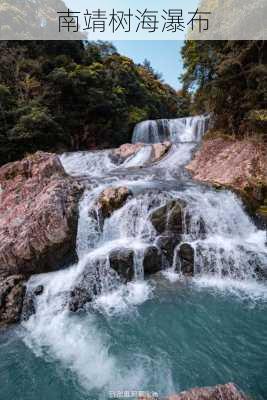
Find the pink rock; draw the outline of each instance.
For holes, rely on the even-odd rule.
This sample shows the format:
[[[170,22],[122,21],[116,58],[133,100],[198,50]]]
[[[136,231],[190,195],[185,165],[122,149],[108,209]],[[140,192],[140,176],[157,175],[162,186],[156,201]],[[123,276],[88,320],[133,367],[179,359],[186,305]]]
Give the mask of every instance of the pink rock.
[[[245,395],[238,391],[236,387],[233,383],[229,383],[224,385],[218,385],[213,387],[195,388],[188,391],[181,392],[180,394],[176,395],[169,396],[166,400],[249,400]]]
[[[159,143],[153,144],[153,151],[152,162],[156,162],[160,160],[164,155],[166,155],[169,150],[171,146],[171,143],[167,141],[163,143]]]
[[[7,324],[18,322],[19,318],[22,308],[23,304],[23,300],[26,289],[24,285],[25,278],[21,275],[14,276],[10,276],[6,278],[0,277],[0,327],[4,326]]]
[[[123,206],[127,199],[130,195],[131,193],[129,189],[125,187],[119,187],[117,188],[108,188],[103,191],[100,196],[97,204],[98,208],[101,212],[103,217],[106,218],[110,216],[113,212]]]
[[[114,160],[119,162],[120,163],[124,162],[126,159],[134,155],[141,149],[146,145],[143,143],[138,143],[136,144],[124,144],[117,149],[114,150],[112,156]],[[151,151],[152,149],[150,162],[154,163],[155,162],[159,161],[169,150],[171,146],[171,142],[163,142],[165,143],[161,143],[151,144]]]
[[[74,254],[77,224],[77,207],[79,196],[82,190],[81,186],[73,179],[67,176],[57,156],[50,153],[38,152],[33,155],[20,161],[7,164],[0,168],[0,276],[5,276],[21,274],[26,275],[47,271],[57,268],[68,257]]]
[[[186,168],[196,180],[222,186],[228,187],[238,191],[251,186],[260,181],[267,183],[267,158],[266,149],[263,145],[249,141],[229,140],[222,138],[217,138],[213,140],[205,140],[201,148],[196,154],[194,159]]]
[[[143,143],[139,143],[133,144],[128,143],[121,145],[119,148],[114,150],[113,154],[118,157],[123,161],[129,157],[137,153],[144,145]]]

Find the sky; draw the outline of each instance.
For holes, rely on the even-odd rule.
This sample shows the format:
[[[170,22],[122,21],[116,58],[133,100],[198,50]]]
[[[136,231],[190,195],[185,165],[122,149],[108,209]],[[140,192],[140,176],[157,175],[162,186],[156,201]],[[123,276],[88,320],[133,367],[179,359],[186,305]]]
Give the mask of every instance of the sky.
[[[180,52],[183,42],[181,41],[129,41],[124,40],[120,41],[112,41],[119,53],[120,53],[133,59],[137,63],[142,63],[146,58],[151,62],[151,66],[158,72],[162,73],[164,81],[170,85],[175,89],[179,89],[181,85],[178,79],[181,74],[183,69],[183,65]]]
[[[182,72],[183,67],[180,52],[183,41],[173,40],[113,40],[112,36],[102,40],[109,40],[113,42],[120,53],[133,59],[137,63],[142,63],[146,58],[150,61],[153,68],[158,72],[162,73],[165,81],[175,89],[179,89],[181,85],[178,79]],[[90,0],[90,6],[88,6],[88,0],[65,0],[65,3],[72,9],[83,11],[88,8],[93,9],[101,8],[103,10],[107,10],[111,8],[118,10],[131,8],[131,10],[148,8],[149,9],[155,8],[159,10],[165,9],[172,9],[181,8],[186,16],[186,10],[196,10],[199,0],[142,0],[111,0]]]
[[[120,53],[133,59],[137,63],[142,63],[146,58],[150,61],[153,68],[158,72],[162,73],[164,81],[177,90],[181,87],[179,79],[183,69],[183,64],[181,58],[181,48],[183,44],[183,40],[157,40],[158,38],[154,36],[154,40],[142,40],[142,36],[137,40],[126,40],[126,34],[118,36],[116,41],[114,36],[104,37],[100,40],[108,40],[112,41]],[[83,11],[89,8],[91,12],[92,9],[110,10],[113,8],[116,10],[126,10],[130,8],[133,13],[137,9],[155,9],[159,10],[168,9],[182,9],[184,18],[188,10],[193,11],[197,9],[199,0],[170,0],[144,0],[116,0],[64,0],[68,7],[77,11]],[[159,37],[161,39],[162,34],[160,29],[161,34]]]

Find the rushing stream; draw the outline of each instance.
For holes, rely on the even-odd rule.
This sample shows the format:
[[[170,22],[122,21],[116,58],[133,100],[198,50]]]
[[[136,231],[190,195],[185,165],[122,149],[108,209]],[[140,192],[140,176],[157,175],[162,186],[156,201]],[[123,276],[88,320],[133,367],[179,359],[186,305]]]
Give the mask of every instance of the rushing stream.
[[[267,396],[267,284],[257,278],[256,270],[267,268],[266,232],[258,230],[245,212],[240,200],[229,191],[219,191],[193,182],[184,168],[197,148],[208,126],[208,116],[172,120],[146,121],[136,126],[133,136],[133,143],[146,143],[139,151],[119,165],[111,157],[112,150],[63,154],[61,160],[67,173],[82,180],[88,187],[80,202],[77,242],[78,263],[61,271],[31,277],[27,291],[39,285],[44,285],[44,293],[35,299],[35,313],[18,327],[0,335],[1,362],[0,369],[2,398],[6,400],[61,399],[105,399],[115,391],[153,391],[162,394],[170,394],[196,386],[204,386],[233,381],[256,400],[264,400]],[[150,220],[151,212],[177,198],[187,206],[181,243],[189,243],[194,250],[194,278],[188,278],[179,273],[178,245],[174,251],[173,263],[162,257],[162,272],[148,278],[144,276],[143,261],[147,247],[157,243],[158,235]],[[98,219],[97,198],[106,187],[128,187],[133,194],[123,206],[102,222]],[[110,265],[109,254],[117,248],[134,250],[134,280],[124,285]],[[95,293],[85,312],[70,312],[68,306],[68,294],[86,275],[86,289]],[[157,162],[151,164],[152,144],[169,140],[173,144],[167,155]]]

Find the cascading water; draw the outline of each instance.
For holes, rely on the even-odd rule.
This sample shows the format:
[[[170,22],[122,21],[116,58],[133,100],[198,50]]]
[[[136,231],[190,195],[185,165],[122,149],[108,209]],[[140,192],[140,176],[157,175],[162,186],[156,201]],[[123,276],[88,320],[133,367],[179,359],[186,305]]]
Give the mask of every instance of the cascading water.
[[[31,278],[28,287],[28,292],[38,285],[44,285],[43,294],[35,298],[35,312],[28,320],[23,322],[25,343],[39,356],[58,361],[75,373],[81,383],[92,399],[97,397],[104,398],[108,390],[132,390],[149,387],[165,392],[173,392],[179,389],[171,373],[170,359],[163,349],[153,355],[144,354],[135,349],[129,357],[111,355],[113,339],[111,325],[106,335],[102,335],[100,327],[105,323],[97,319],[97,315],[114,316],[120,319],[122,314],[135,315],[147,299],[153,300],[155,284],[144,278],[143,262],[148,247],[157,246],[159,235],[150,221],[151,213],[168,203],[177,200],[185,202],[184,229],[180,242],[176,246],[172,265],[162,256],[162,268],[166,277],[178,281],[181,277],[179,273],[179,249],[182,243],[189,243],[194,250],[194,278],[189,284],[198,287],[214,287],[231,290],[237,294],[241,293],[267,301],[267,290],[265,284],[257,282],[256,271],[267,265],[267,252],[265,242],[265,232],[258,230],[246,214],[239,199],[229,191],[217,191],[193,182],[183,168],[190,159],[208,127],[209,116],[171,120],[145,121],[136,126],[133,136],[133,143],[146,143],[137,153],[118,166],[110,156],[112,151],[82,152],[61,155],[61,160],[67,172],[72,176],[86,178],[89,184],[80,203],[77,243],[78,263],[64,270]],[[128,187],[132,194],[124,205],[104,220],[99,213],[97,201],[102,191],[109,187],[122,187]],[[115,251],[133,252],[134,275],[132,282],[124,284],[116,271],[110,265],[110,255]],[[154,164],[149,163],[151,152],[151,144],[170,140],[172,146],[167,155]],[[82,297],[87,312],[83,316],[70,312],[70,305],[77,292]],[[116,333],[120,338],[120,327]]]
[[[207,114],[206,116],[193,117],[173,119],[167,120],[168,119],[158,120],[150,120],[142,122],[135,126],[132,143],[158,143],[166,141],[170,141],[174,143],[189,142],[200,142],[204,133],[208,128],[210,118]]]

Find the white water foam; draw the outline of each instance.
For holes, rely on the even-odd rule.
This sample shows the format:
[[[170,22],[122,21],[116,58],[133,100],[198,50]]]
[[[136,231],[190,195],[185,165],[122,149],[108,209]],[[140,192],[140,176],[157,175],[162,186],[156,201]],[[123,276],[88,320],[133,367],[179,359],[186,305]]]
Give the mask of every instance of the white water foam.
[[[111,151],[107,150],[98,151],[66,153],[62,154],[60,158],[65,170],[69,175],[77,177],[84,176],[97,177],[101,177],[106,173],[116,168],[116,165],[112,161],[109,155]]]
[[[238,298],[243,301],[245,300],[249,300],[251,305],[256,302],[265,303],[267,302],[267,288],[265,283],[250,279],[242,280],[235,279],[231,278],[221,278],[215,275],[204,275],[193,278],[193,282],[197,288],[202,289],[212,289],[217,294],[219,293],[227,295],[232,295]]]
[[[144,281],[138,281],[134,282],[131,282],[126,285],[122,285],[116,290],[110,293],[106,293],[101,295],[96,298],[94,303],[94,307],[99,310],[110,316],[116,315],[127,314],[132,311],[136,311],[136,306],[140,305],[149,299],[153,296],[153,288],[148,282]]]

